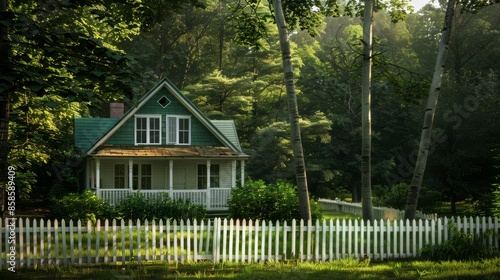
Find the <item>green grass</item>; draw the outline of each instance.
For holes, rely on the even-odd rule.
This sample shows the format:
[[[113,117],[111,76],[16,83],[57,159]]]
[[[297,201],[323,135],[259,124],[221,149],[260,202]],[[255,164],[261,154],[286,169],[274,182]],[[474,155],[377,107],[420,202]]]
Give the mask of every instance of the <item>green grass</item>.
[[[36,270],[22,270],[15,273],[4,271],[0,272],[0,279],[144,279],[284,279],[288,280],[303,279],[397,279],[438,279],[442,280],[449,279],[500,279],[500,258],[471,262],[444,262],[440,263],[424,261],[391,261],[379,263],[350,259],[327,262],[316,262],[298,263],[293,261],[289,262],[272,262],[252,264],[226,263],[215,265],[209,262],[189,263],[185,264],[161,263],[146,263],[139,267],[136,263],[123,266],[103,266],[77,267],[73,266],[61,268],[47,267]]]
[[[324,210],[322,212],[322,219],[329,220],[331,219],[336,220],[336,219],[343,220],[343,219],[348,220],[352,220],[356,219],[360,220],[362,218],[361,217],[357,215],[344,213],[336,211],[332,211]]]
[[[448,202],[443,202],[441,206],[436,209],[436,213],[437,213],[439,217],[443,217],[462,216],[470,216],[471,211],[473,207],[471,204],[464,201],[462,201],[456,203],[456,214],[451,213],[451,204]]]

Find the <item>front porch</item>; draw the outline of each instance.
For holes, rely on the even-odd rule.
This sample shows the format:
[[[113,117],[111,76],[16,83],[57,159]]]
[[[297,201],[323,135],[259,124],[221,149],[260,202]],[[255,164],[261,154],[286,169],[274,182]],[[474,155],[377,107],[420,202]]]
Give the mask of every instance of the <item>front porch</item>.
[[[118,189],[101,189],[96,191],[96,195],[105,201],[108,201],[111,205],[115,205],[132,194],[140,193],[149,199],[155,199],[167,194],[171,199],[176,200],[181,199],[197,205],[201,205],[205,206],[207,210],[228,210],[227,202],[230,197],[231,188],[219,188],[215,189],[196,190],[140,190]]]
[[[140,193],[149,199],[158,198],[166,194],[173,200],[181,199],[197,205],[202,205],[208,210],[228,210],[227,202],[230,196],[231,189],[238,184],[244,185],[244,171],[245,163],[244,159],[237,160],[233,158],[193,158],[135,157],[125,157],[109,156],[107,157],[91,157],[87,158],[86,186],[95,192],[97,196],[114,206],[132,194]]]

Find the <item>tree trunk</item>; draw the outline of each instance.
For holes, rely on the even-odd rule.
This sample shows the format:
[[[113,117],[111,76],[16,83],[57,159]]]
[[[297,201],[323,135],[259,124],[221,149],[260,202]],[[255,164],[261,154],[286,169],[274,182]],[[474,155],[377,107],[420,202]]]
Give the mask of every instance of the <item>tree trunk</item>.
[[[373,35],[373,0],[366,0],[364,9],[363,30],[363,53],[362,76],[362,144],[361,175],[362,197],[362,207],[363,219],[373,221],[371,186],[371,73],[372,57]]]
[[[433,77],[432,82],[427,101],[427,105],[425,111],[420,143],[417,160],[409,190],[406,204],[405,219],[414,220],[416,212],[419,194],[422,183],[431,142],[432,129],[435,112],[443,76],[445,65],[449,38],[451,33],[451,29],[454,13],[459,2],[455,0],[449,0],[447,6],[442,34],[439,46],[439,49],[435,66],[435,71]]]
[[[6,85],[0,93],[0,193],[0,208],[2,212],[2,218],[5,218],[4,206],[5,208],[5,188],[7,185],[7,180],[8,156],[9,152],[8,143],[9,119],[10,97],[10,88]],[[3,24],[0,28],[0,75],[2,78],[11,75],[10,58],[10,43],[7,29]],[[7,0],[0,0],[0,12],[3,12],[7,10]],[[0,79],[1,84],[8,83],[8,79]]]
[[[299,201],[300,213],[301,219],[306,220],[311,220],[310,206],[304,156],[301,138],[297,100],[295,91],[293,70],[291,56],[290,43],[288,39],[288,32],[283,12],[281,0],[273,0],[274,13],[279,33],[284,76],[284,80],[286,87],[287,99],[291,129],[291,137],[294,156],[296,180],[297,180]]]

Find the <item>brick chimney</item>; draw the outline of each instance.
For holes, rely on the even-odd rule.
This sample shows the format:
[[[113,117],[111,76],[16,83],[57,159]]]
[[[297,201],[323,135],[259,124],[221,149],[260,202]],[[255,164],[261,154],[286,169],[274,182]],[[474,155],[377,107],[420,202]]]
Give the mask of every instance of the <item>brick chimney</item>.
[[[121,118],[124,114],[124,104],[120,102],[111,102],[110,105],[110,118]]]

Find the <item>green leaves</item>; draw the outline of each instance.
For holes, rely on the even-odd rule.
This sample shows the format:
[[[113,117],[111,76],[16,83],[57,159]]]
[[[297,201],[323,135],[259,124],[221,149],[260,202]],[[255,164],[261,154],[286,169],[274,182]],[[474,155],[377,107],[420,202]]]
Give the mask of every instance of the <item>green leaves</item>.
[[[299,206],[299,202],[297,194],[297,187],[285,181],[279,181],[270,184],[266,184],[261,180],[253,180],[248,177],[244,187],[239,187],[231,190],[231,198],[228,202],[229,210],[232,218],[239,219],[256,219],[270,221],[290,221],[293,219],[300,219]],[[311,201],[311,211],[313,220],[321,218],[321,212],[318,204]]]

